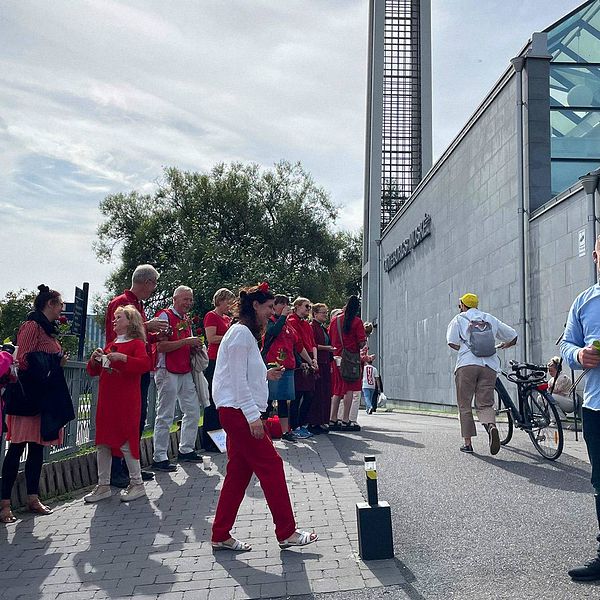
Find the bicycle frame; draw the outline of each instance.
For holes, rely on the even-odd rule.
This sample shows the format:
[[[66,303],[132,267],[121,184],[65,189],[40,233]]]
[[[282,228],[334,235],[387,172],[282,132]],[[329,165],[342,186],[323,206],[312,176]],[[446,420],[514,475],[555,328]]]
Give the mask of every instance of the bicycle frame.
[[[519,428],[527,430],[527,428],[531,429],[531,422],[526,416],[523,407],[525,400],[529,391],[536,389],[543,391],[547,391],[547,384],[543,382],[528,382],[524,381],[520,383],[514,383],[517,387],[518,402],[519,406],[515,406],[511,396],[507,390],[499,376],[497,376],[495,387],[505,404],[511,412],[515,425]],[[552,394],[548,393],[548,399],[551,404],[556,405],[556,402],[553,397]],[[502,374],[507,378],[507,373],[502,370]]]

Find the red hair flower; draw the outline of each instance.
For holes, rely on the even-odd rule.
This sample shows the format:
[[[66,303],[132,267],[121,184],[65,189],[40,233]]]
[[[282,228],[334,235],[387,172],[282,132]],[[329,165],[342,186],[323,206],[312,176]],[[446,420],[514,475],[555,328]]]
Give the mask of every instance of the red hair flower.
[[[269,291],[269,286],[268,282],[262,282],[262,283],[258,285],[258,288],[261,292],[265,293]]]
[[[67,324],[68,322],[68,320],[66,316],[65,315],[61,315],[58,320],[60,324]]]

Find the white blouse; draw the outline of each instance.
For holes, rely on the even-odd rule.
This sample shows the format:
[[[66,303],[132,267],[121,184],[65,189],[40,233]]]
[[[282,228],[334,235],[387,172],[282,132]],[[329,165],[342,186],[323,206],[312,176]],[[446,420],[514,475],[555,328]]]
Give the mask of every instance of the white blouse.
[[[260,418],[260,414],[266,410],[268,397],[267,368],[262,358],[257,341],[247,326],[238,323],[230,327],[220,342],[212,385],[212,391],[213,399],[217,408],[226,407],[238,408],[242,411],[248,422],[253,422]]]

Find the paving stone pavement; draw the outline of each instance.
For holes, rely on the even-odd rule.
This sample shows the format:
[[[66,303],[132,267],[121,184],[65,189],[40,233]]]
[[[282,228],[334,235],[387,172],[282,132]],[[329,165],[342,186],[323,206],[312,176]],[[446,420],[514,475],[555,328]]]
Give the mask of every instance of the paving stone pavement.
[[[288,485],[299,527],[317,531],[320,540],[304,548],[280,550],[274,535],[272,520],[257,479],[252,479],[232,534],[252,544],[252,552],[236,553],[227,551],[213,552],[210,543],[210,530],[225,469],[225,455],[213,455],[213,468],[206,472],[200,464],[183,463],[175,473],[158,473],[155,481],[147,484],[148,497],[125,505],[115,496],[96,505],[86,505],[79,494],[76,499],[56,505],[54,515],[42,517],[21,513],[18,523],[0,526],[0,599],[68,600],[130,597],[169,600],[234,600],[252,598],[269,598],[407,584],[400,564],[395,559],[365,562],[359,560],[355,508],[355,503],[362,500],[361,492],[327,435],[293,445],[275,442],[285,462]],[[401,588],[395,588],[394,598],[408,597]]]

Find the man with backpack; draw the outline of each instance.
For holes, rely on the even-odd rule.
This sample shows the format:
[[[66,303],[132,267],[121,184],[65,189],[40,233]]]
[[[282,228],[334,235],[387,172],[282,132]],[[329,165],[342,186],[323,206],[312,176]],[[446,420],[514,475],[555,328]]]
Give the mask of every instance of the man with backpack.
[[[475,397],[475,406],[479,420],[485,428],[489,437],[489,448],[492,455],[497,454],[500,448],[500,441],[495,422],[494,399],[494,390],[497,374],[500,370],[500,362],[495,348],[509,348],[517,343],[517,334],[515,330],[490,314],[478,310],[478,296],[472,293],[465,293],[459,300],[459,314],[454,317],[447,327],[447,344],[454,350],[459,351],[455,369],[455,380],[461,430],[461,434],[464,439],[464,445],[459,449],[463,452],[473,453],[471,438],[477,435],[472,409],[472,401]],[[497,347],[496,340],[501,342]]]

